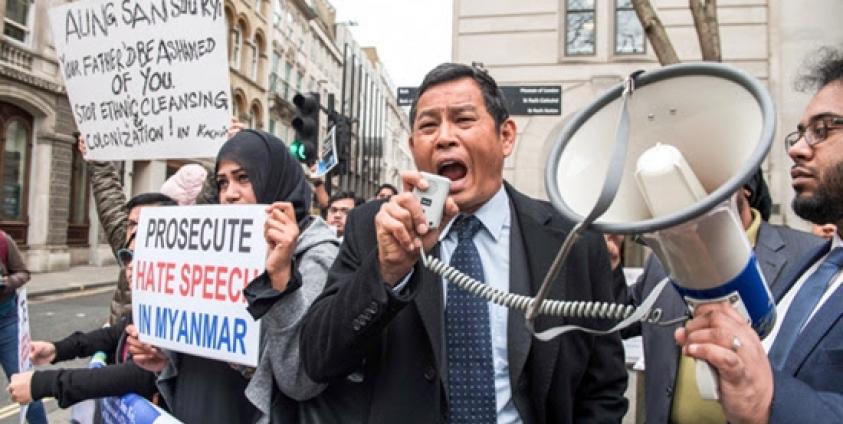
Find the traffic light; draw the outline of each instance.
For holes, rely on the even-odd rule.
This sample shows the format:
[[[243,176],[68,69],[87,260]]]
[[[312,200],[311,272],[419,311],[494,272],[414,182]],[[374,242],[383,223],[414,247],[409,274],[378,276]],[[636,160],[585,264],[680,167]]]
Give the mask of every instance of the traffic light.
[[[317,161],[319,141],[318,140],[320,109],[320,100],[319,93],[312,92],[304,94],[296,94],[292,100],[297,109],[297,115],[292,121],[292,126],[296,132],[296,137],[290,147],[290,150],[294,157],[310,166]]]

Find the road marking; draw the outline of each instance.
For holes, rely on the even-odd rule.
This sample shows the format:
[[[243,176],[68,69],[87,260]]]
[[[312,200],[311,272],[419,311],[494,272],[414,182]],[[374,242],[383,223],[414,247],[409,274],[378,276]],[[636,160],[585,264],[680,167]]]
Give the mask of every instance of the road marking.
[[[110,285],[109,287],[104,287],[82,291],[74,291],[62,294],[58,294],[28,299],[30,305],[41,304],[55,301],[57,300],[96,295],[113,291],[115,287]]]
[[[13,403],[13,404],[0,408],[0,420],[8,418],[19,414],[20,406],[18,403]],[[47,403],[56,400],[52,397],[42,398],[41,400],[45,408],[45,413],[47,410]]]

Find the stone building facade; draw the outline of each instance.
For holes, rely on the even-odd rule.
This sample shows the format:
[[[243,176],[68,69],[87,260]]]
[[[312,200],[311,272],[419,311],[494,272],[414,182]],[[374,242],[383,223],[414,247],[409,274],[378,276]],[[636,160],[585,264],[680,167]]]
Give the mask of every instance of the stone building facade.
[[[0,37],[0,169],[0,228],[12,235],[22,249],[31,271],[65,270],[72,263],[95,261],[104,259],[96,236],[97,224],[91,220],[84,162],[72,145],[75,126],[60,74],[50,34],[47,9],[60,1],[0,0],[3,31]]]
[[[544,164],[550,150],[568,120],[605,90],[635,70],[656,68],[659,64],[641,29],[629,0],[536,0],[527,2],[516,0],[455,0],[453,4],[453,60],[464,63],[481,62],[502,85],[554,84],[562,86],[562,115],[557,117],[516,117],[519,130],[515,153],[506,164],[505,177],[530,195],[546,197],[544,185]],[[723,61],[746,71],[767,85],[777,109],[777,130],[774,144],[764,166],[774,201],[774,220],[798,227],[805,226],[792,212],[789,206],[792,194],[788,172],[790,164],[783,147],[782,137],[793,130],[810,95],[794,91],[793,81],[804,59],[822,45],[843,47],[843,29],[836,20],[843,12],[843,2],[835,0],[817,0],[808,7],[804,2],[761,0],[719,0],[718,7]],[[652,0],[682,62],[701,59],[695,28],[687,0]]]

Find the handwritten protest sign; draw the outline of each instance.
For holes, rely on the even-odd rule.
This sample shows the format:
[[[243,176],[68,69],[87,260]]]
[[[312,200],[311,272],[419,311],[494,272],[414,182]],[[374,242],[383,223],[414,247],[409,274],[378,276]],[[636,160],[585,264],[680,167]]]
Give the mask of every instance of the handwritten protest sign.
[[[161,347],[210,358],[252,366],[257,364],[259,341],[259,323],[248,314],[242,289],[264,271],[267,247],[263,234],[266,206],[259,205],[217,206],[154,207],[142,209],[135,242],[135,253],[132,265],[133,318],[140,334],[140,340]]]
[[[18,322],[18,368],[19,372],[27,372],[33,368],[29,354],[31,349],[31,337],[29,320],[27,294],[24,288],[18,294],[17,302]],[[19,419],[21,424],[25,422],[29,404],[21,406],[19,413]]]
[[[74,119],[85,138],[89,159],[110,160],[214,157],[223,142],[231,114],[231,105],[225,17],[223,0],[87,0],[67,4],[51,9],[49,13],[54,40]]]

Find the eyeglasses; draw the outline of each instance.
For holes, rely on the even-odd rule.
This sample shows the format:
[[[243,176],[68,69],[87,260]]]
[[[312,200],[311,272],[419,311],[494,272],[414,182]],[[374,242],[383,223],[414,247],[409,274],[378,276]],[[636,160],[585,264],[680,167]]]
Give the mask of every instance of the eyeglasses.
[[[115,252],[120,265],[124,268],[130,265],[133,259],[134,254],[134,250],[126,248],[122,248]]]
[[[348,214],[351,209],[346,207],[331,207],[327,210],[329,214],[335,214],[348,215]]]
[[[795,145],[798,141],[804,137],[807,144],[812,148],[817,144],[825,140],[828,136],[830,131],[843,128],[843,117],[827,116],[815,120],[807,126],[798,125],[796,131],[792,132],[785,137],[785,148],[789,149]]]

